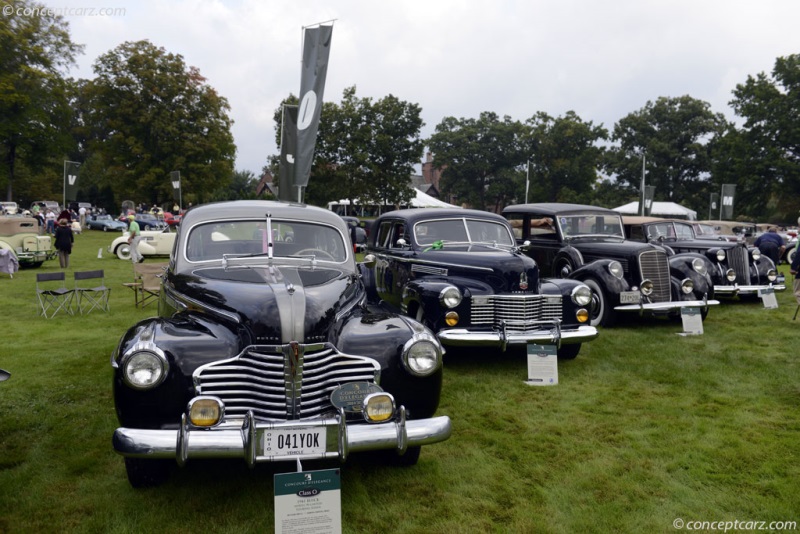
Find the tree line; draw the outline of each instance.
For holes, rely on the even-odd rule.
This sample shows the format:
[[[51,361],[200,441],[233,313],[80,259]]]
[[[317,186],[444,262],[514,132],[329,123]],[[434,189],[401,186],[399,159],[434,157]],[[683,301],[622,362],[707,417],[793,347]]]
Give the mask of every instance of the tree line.
[[[443,117],[429,138],[422,139],[422,107],[391,94],[378,99],[358,96],[356,87],[346,87],[339,102],[324,102],[307,202],[319,205],[354,197],[369,203],[401,205],[410,199],[410,178],[427,147],[441,173],[440,194],[459,203],[481,209],[500,210],[507,204],[525,202],[575,202],[611,207],[639,199],[643,169],[647,185],[655,187],[655,200],[677,202],[706,216],[711,195],[720,191],[722,184],[736,184],[736,218],[786,223],[796,222],[800,199],[800,54],[777,58],[770,74],[758,73],[736,85],[729,103],[740,124],[732,123],[706,103],[688,95],[658,98],[621,118],[610,130],[570,111],[556,118],[540,110],[521,120],[486,111],[473,118]],[[210,85],[197,68],[149,41],[125,42],[99,57],[93,65],[94,78],[74,80],[65,75],[84,48],[73,42],[63,17],[1,17],[0,23],[0,148],[3,163],[0,184],[8,200],[60,198],[63,160],[82,161],[79,198],[114,210],[124,199],[160,204],[173,201],[168,172],[180,169],[185,203],[254,197],[259,177],[249,170],[234,170],[236,147],[231,132],[230,103]],[[265,155],[265,165],[259,172],[277,174],[277,155]],[[275,111],[275,136],[280,144],[280,106]],[[13,0],[11,6],[43,7],[34,1]],[[290,93],[282,104],[298,100]]]

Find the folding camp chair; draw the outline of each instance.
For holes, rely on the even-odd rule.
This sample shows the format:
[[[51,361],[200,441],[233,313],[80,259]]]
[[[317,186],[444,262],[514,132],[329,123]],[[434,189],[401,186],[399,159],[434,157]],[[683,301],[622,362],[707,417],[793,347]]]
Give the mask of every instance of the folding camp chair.
[[[131,283],[123,283],[123,285],[130,288],[134,291],[135,303],[136,307],[144,307],[153,302],[158,300],[160,294],[161,284],[160,274],[162,275],[167,264],[165,263],[133,263],[134,275],[134,281]]]
[[[75,287],[74,292],[77,297],[77,304],[79,312],[88,314],[95,309],[107,312],[109,311],[109,304],[110,288],[104,285],[104,270],[92,270],[94,271],[74,272]],[[94,285],[99,281],[99,285]]]
[[[66,288],[66,279],[64,271],[54,273],[38,273],[36,277],[36,288],[39,307],[39,315],[47,318],[51,318],[61,311],[72,314],[71,306],[73,294],[71,289]]]

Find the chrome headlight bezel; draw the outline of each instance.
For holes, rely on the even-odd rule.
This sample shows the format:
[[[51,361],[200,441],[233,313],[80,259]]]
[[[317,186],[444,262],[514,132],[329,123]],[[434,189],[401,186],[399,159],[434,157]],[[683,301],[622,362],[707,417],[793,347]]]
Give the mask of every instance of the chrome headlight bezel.
[[[653,293],[654,285],[652,281],[647,279],[641,281],[640,288],[640,292],[645,296],[649,296]]]
[[[440,291],[439,298],[440,305],[445,308],[450,309],[457,307],[461,303],[463,296],[460,290],[454,286],[447,286]]]
[[[726,272],[725,274],[726,278],[729,282],[734,282],[736,279],[736,275],[737,277],[735,270],[731,268],[729,268]]]
[[[616,278],[621,280],[624,275],[624,270],[620,262],[615,260],[616,261],[611,261],[608,265],[608,269],[610,274]]]
[[[144,348],[135,348],[125,355],[120,367],[122,379],[127,386],[137,390],[147,390],[155,388],[165,380],[169,370],[169,364],[163,351],[154,345],[150,344]]]
[[[582,284],[573,288],[571,292],[571,298],[572,302],[579,306],[588,306],[592,299],[592,293],[590,288],[584,284]]]
[[[754,248],[751,252],[751,256],[754,261],[758,261],[761,257],[761,253],[760,249],[756,248]]]
[[[694,283],[691,279],[687,278],[681,282],[681,290],[685,295],[691,294],[694,290]]]
[[[708,272],[706,264],[703,260],[699,258],[692,259],[692,266],[693,270],[704,277]]]
[[[771,283],[776,281],[778,276],[777,270],[773,269],[769,269],[767,273],[767,278]]]
[[[442,361],[442,352],[441,345],[436,337],[426,332],[417,333],[410,339],[405,344],[402,350],[402,356],[401,360],[404,367],[410,374],[420,377],[424,377],[432,375],[441,367]]]
[[[725,260],[726,258],[726,253],[724,249],[718,249],[716,252],[716,257],[717,261],[721,262]]]

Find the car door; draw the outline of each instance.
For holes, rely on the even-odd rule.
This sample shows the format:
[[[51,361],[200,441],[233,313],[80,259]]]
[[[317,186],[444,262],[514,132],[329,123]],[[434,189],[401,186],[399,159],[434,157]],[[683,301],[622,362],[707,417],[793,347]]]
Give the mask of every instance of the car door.
[[[530,241],[530,246],[525,253],[536,261],[540,269],[542,276],[553,276],[552,267],[557,254],[561,247],[558,229],[553,227],[531,227],[531,220],[540,220],[551,215],[532,213],[507,213],[503,215],[510,221],[517,244],[521,245],[526,241]]]
[[[402,299],[403,288],[408,279],[410,266],[408,260],[411,253],[410,238],[405,221],[398,219],[389,219],[381,222],[378,228],[375,245],[376,258],[375,279],[378,297],[393,309],[400,310]]]

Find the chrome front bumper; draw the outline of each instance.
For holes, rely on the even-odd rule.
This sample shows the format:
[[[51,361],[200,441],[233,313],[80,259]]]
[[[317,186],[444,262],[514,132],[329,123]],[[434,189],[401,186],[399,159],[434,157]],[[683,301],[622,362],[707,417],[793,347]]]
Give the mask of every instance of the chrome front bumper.
[[[785,291],[787,287],[783,284],[770,284],[768,285],[743,285],[721,286],[715,286],[714,288],[715,294],[726,296],[745,295],[757,295],[759,291],[771,288],[775,291]]]
[[[114,451],[123,456],[152,459],[176,459],[180,465],[193,458],[242,458],[251,467],[257,463],[266,462],[322,459],[339,459],[344,462],[350,452],[393,449],[402,455],[410,447],[432,444],[448,439],[451,434],[451,420],[446,416],[415,420],[405,420],[405,411],[402,407],[396,421],[377,424],[347,424],[342,415],[324,419],[269,423],[255,420],[250,412],[240,425],[202,429],[189,426],[184,420],[179,430],[120,428],[115,430],[112,440]],[[325,452],[310,455],[296,454],[268,454],[265,450],[265,433],[272,430],[303,428],[321,430],[327,435]]]
[[[675,301],[655,303],[645,303],[618,305],[613,309],[617,311],[636,312],[642,313],[645,312],[666,312],[674,310],[678,310],[687,307],[696,307],[705,308],[708,306],[721,304],[718,300],[695,300],[693,301]]]
[[[449,329],[438,332],[437,336],[443,345],[454,346],[499,346],[503,348],[507,345],[516,345],[533,343],[540,344],[577,344],[591,341],[598,337],[598,331],[594,326],[584,325],[574,330],[563,331],[558,327],[547,330],[539,330],[520,333],[501,330],[493,331],[471,331],[467,329]]]

